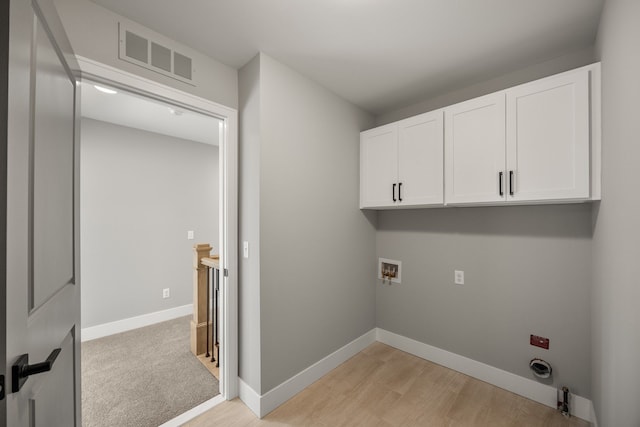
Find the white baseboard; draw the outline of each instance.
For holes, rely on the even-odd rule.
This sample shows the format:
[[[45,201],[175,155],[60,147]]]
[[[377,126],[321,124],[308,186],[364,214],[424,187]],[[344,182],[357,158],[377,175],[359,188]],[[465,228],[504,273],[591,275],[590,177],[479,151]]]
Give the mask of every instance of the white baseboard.
[[[248,408],[258,417],[260,417],[261,409],[260,410],[261,400],[261,396],[240,378],[238,378],[239,392],[239,397]]]
[[[178,427],[182,426],[188,422],[192,420],[225,401],[224,397],[220,393],[218,395],[204,402],[180,415],[160,425],[159,427]]]
[[[375,342],[376,338],[375,330],[371,330],[360,337],[342,347],[273,389],[262,396],[261,401],[261,417],[266,415],[285,402],[332,370],[370,345]]]
[[[374,342],[378,341],[419,357],[465,374],[553,408],[557,406],[557,392],[555,388],[474,360],[382,329],[378,328],[370,331],[304,370],[263,395],[262,396],[239,378],[239,397],[260,419],[332,370]],[[586,398],[572,394],[571,411],[573,415],[590,422],[597,427],[595,414],[592,402]]]
[[[182,306],[129,318],[81,329],[81,341],[83,342],[119,333],[165,321],[188,315],[193,313],[193,304],[188,304]]]
[[[377,328],[375,337],[378,341],[419,357],[465,374],[553,408],[557,407],[557,389],[474,360],[382,329]],[[576,395],[572,395],[572,414],[587,421],[592,421],[592,404],[590,400]]]
[[[240,379],[239,384],[239,394],[240,398],[260,419],[344,362],[375,342],[376,338],[376,331],[373,329],[322,359],[274,388],[263,395],[260,395]]]
[[[593,402],[591,402],[590,408],[591,420],[590,418],[591,427],[598,427],[597,417],[595,412],[595,408],[593,404]]]

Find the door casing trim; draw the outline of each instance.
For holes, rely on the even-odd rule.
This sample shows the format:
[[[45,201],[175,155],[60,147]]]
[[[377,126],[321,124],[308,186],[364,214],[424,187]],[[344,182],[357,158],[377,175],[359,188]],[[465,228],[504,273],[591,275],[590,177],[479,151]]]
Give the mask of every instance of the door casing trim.
[[[219,226],[221,231],[219,243],[221,267],[228,271],[228,276],[223,278],[221,293],[223,308],[221,319],[221,329],[226,344],[222,347],[222,372],[220,384],[220,392],[225,400],[231,400],[238,396],[238,279],[237,241],[238,219],[238,117],[237,110],[136,75],[81,56],[75,56],[80,67],[79,74],[82,79],[105,83],[147,97],[169,103],[187,109],[215,117],[223,121],[220,138],[220,180],[219,189],[220,205]]]

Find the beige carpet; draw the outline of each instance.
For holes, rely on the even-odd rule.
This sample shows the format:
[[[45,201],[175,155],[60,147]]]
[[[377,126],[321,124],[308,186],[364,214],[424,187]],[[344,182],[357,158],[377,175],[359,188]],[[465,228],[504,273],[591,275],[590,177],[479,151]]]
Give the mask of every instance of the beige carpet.
[[[217,379],[190,353],[189,316],[87,342],[82,344],[82,426],[87,427],[110,427],[115,426],[156,427],[220,393]]]

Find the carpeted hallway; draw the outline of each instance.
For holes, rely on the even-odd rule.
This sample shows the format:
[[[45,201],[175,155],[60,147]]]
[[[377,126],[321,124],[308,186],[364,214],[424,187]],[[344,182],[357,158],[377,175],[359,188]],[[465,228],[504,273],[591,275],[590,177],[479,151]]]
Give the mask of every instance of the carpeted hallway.
[[[145,427],[155,427],[219,394],[218,380],[190,353],[189,316],[165,322],[115,335],[82,343],[82,426],[87,427],[126,426]]]

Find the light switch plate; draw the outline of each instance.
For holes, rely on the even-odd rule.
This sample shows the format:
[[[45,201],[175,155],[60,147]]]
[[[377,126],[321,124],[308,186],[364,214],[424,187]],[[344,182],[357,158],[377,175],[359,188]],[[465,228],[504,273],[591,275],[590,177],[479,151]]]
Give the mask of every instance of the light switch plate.
[[[249,258],[249,242],[247,241],[243,241],[243,258]]]
[[[455,270],[454,273],[454,283],[460,285],[464,285],[464,271],[459,270]]]

